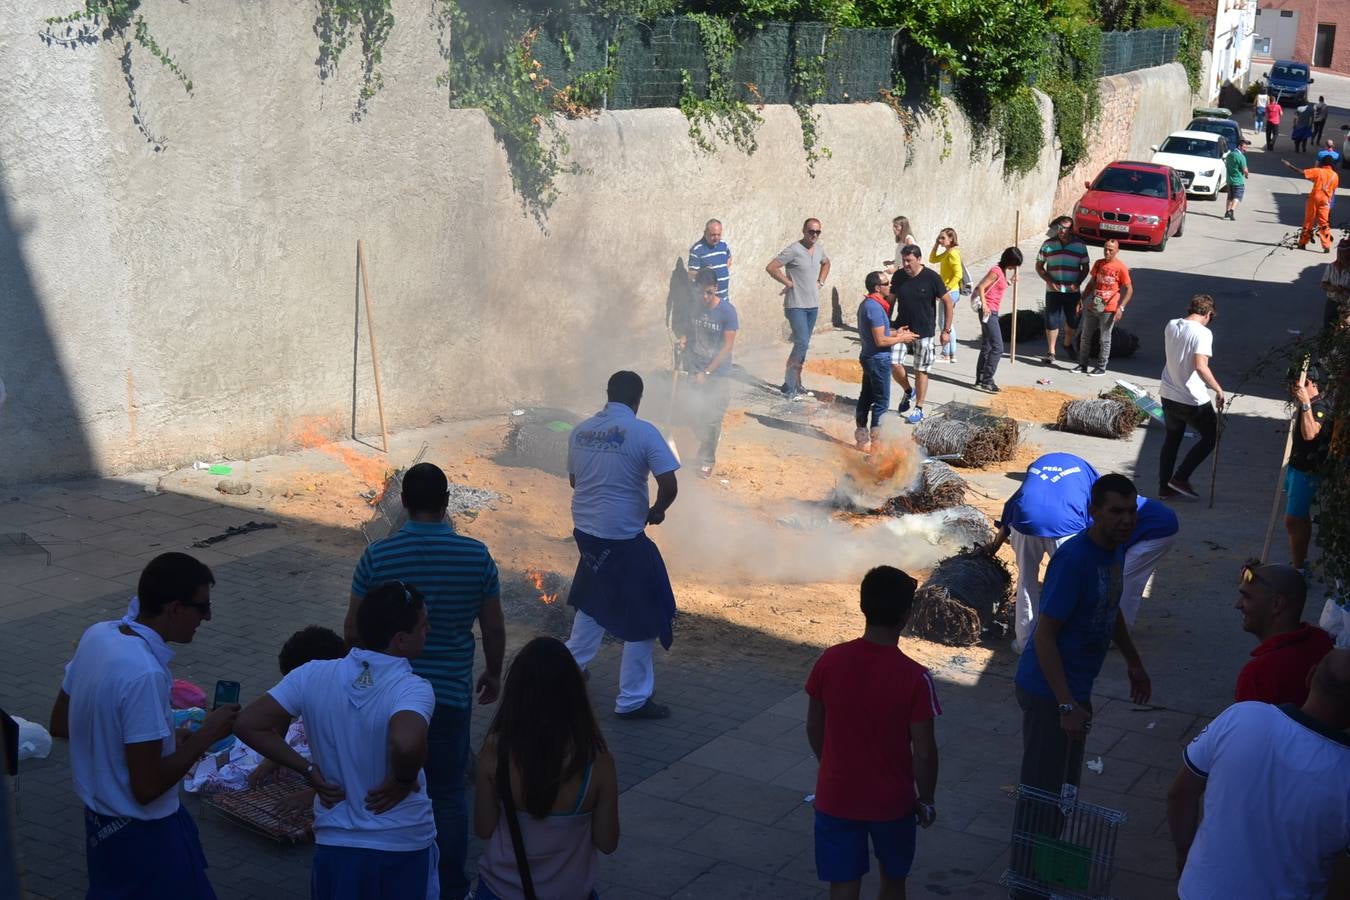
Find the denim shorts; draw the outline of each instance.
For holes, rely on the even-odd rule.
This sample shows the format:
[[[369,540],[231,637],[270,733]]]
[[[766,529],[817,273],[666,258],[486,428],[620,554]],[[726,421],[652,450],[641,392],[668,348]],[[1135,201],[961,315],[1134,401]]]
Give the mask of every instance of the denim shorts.
[[[1311,509],[1321,478],[1319,474],[1302,471],[1291,466],[1287,471],[1286,482],[1287,501],[1286,515],[1294,518],[1311,519]]]
[[[1228,193],[1230,194],[1230,198],[1236,201],[1240,201],[1243,199],[1245,192],[1245,184],[1234,184],[1230,182],[1228,185]]]
[[[868,842],[870,837],[873,851],[886,877],[897,880],[906,878],[912,868],[916,845],[917,822],[913,813],[892,821],[862,821],[834,817],[817,810],[815,814],[815,855],[818,879],[827,882],[850,882],[860,879],[869,871]]]
[[[1045,295],[1044,308],[1044,326],[1047,331],[1057,331],[1066,326],[1071,329],[1076,329],[1079,324],[1078,306],[1081,301],[1081,295],[1078,291],[1070,292],[1047,291]]]

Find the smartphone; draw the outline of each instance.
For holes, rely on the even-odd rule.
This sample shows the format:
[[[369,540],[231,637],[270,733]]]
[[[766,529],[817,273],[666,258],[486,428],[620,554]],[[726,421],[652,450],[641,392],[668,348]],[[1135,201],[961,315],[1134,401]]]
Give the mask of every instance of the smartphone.
[[[238,681],[217,680],[215,687],[213,705],[213,709],[229,704],[237,704],[239,700],[241,687]]]

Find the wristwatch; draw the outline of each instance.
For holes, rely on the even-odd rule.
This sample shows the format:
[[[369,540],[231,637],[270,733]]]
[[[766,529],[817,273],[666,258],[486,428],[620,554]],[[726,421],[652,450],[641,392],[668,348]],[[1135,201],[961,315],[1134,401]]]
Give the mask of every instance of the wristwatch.
[[[1058,711],[1060,715],[1066,715],[1074,711],[1076,708],[1073,703],[1065,703],[1061,704],[1058,704]]]
[[[1303,403],[1300,407],[1301,411],[1306,412],[1311,411],[1311,405],[1307,403]]]

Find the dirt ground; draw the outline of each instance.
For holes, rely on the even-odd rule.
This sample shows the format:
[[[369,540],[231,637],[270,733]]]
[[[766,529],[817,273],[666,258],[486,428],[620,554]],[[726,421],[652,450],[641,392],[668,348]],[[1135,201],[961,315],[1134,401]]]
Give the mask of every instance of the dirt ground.
[[[1057,421],[1060,410],[1064,403],[1080,398],[1073,395],[1040,387],[1033,388],[1011,386],[1002,388],[1000,392],[990,400],[990,408],[1002,414],[1026,422],[1053,423]]]
[[[862,623],[857,607],[857,575],[838,580],[785,582],[771,563],[760,575],[711,571],[684,557],[689,551],[663,527],[649,530],[666,554],[680,609],[675,650],[714,664],[744,657],[783,672],[799,672],[824,646],[859,635]],[[427,457],[442,466],[453,483],[495,491],[500,499],[475,515],[458,518],[456,528],[487,543],[502,570],[504,598],[529,630],[556,631],[565,619],[556,606],[537,602],[528,571],[565,583],[576,566],[576,549],[571,537],[570,490],[565,479],[535,469],[509,466],[497,461],[508,428],[505,422],[483,424],[449,442],[428,441]],[[686,521],[715,510],[718,515],[741,516],[756,529],[773,529],[783,511],[809,505],[822,510],[840,472],[917,471],[917,457],[909,447],[867,461],[852,447],[849,418],[827,408],[806,417],[819,442],[783,444],[746,409],[732,409],[726,418],[718,471],[710,481],[682,478],[679,502]],[[391,458],[355,442],[330,442],[328,422],[304,422],[297,434],[305,449],[280,465],[258,460],[235,471],[254,485],[247,502],[283,516],[350,535],[353,559],[367,543],[361,527],[374,517],[374,505],[391,470]],[[925,663],[985,664],[993,651],[985,646],[957,648],[910,639],[906,650]],[[1058,404],[1056,392],[1032,391],[1008,406],[1015,413]],[[992,496],[972,487],[967,501],[993,518],[1006,498]],[[1015,458],[996,471],[1023,470],[1042,450],[1024,441]],[[689,457],[697,445],[689,431],[675,429],[676,445]],[[875,525],[868,517],[833,514],[834,521],[856,527]],[[198,473],[175,473],[178,490]],[[810,548],[811,536],[795,536]]]

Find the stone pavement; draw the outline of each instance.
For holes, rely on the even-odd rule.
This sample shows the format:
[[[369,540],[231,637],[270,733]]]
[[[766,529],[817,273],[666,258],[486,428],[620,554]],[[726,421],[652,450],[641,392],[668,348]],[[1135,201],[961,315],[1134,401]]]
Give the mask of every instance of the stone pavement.
[[[214,616],[173,662],[176,674],[209,688],[218,677],[240,680],[247,700],[276,682],[276,650],[290,632],[312,622],[340,625],[354,553],[351,536],[191,497],[148,493],[140,482],[99,481],[19,490],[16,499],[0,502],[0,533],[26,533],[53,553],[51,564],[41,555],[0,556],[0,706],[43,723],[72,647],[87,624],[120,615],[143,563],[158,553],[178,548],[195,554],[214,567]],[[591,686],[620,770],[622,839],[618,853],[602,861],[603,894],[618,898],[818,897],[824,892],[813,874],[811,809],[803,797],[814,789],[814,765],[804,737],[805,698],[798,680],[764,672],[749,661],[717,669],[679,656],[679,644],[659,665],[658,691],[675,712],[666,722],[622,722],[606,712],[616,687],[618,648],[604,649]],[[938,730],[942,754],[938,824],[921,835],[912,896],[995,897],[1007,850],[1011,803],[1006,794],[1017,769],[1019,719],[1006,673],[968,671],[958,656],[938,676],[945,713]],[[1171,853],[1165,834],[1163,799],[1182,741],[1204,721],[1192,713],[1136,712],[1119,699],[1104,702],[1088,750],[1106,761],[1102,776],[1089,775],[1085,790],[1092,800],[1129,811],[1118,855],[1117,889],[1121,897],[1165,896]],[[65,746],[59,741],[49,760],[24,763],[18,784],[20,850],[28,891],[36,898],[71,898],[83,891],[82,821],[70,784]],[[214,883],[223,900],[306,898],[310,848],[281,847],[223,821],[190,796],[186,802],[200,825]],[[191,542],[247,521],[277,521],[279,527],[192,550]],[[1108,672],[1103,693],[1123,697],[1123,677]],[[480,709],[475,719],[475,743],[486,726],[490,709]],[[509,650],[529,638],[515,629]]]

